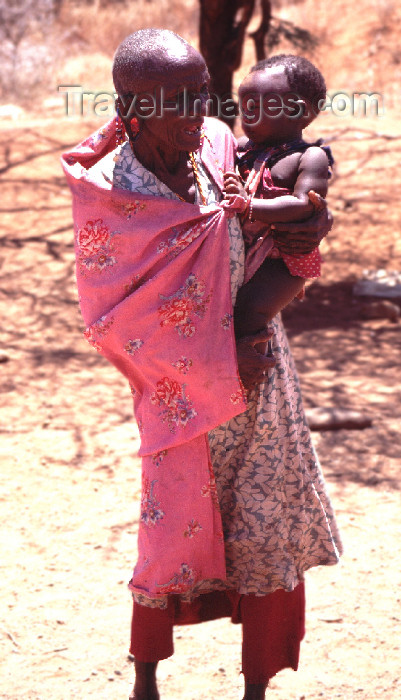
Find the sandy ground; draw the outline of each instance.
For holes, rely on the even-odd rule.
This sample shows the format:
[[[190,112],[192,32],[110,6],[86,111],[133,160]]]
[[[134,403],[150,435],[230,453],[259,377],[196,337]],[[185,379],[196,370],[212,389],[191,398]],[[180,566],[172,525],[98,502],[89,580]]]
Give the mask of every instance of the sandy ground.
[[[0,241],[2,324],[0,354],[1,407],[1,528],[0,697],[8,700],[127,699],[133,667],[127,655],[131,604],[126,586],[135,557],[139,486],[138,435],[132,416],[131,397],[124,380],[84,341],[75,292],[70,199],[58,162],[59,153],[99,126],[99,122],[61,119],[4,125],[0,134],[3,232]],[[323,278],[310,287],[305,302],[293,304],[284,315],[301,378],[306,406],[338,407],[357,410],[373,419],[369,429],[314,432],[314,437],[343,534],[345,553],[340,566],[312,570],[307,576],[307,632],[298,673],[283,671],[273,680],[268,695],[272,700],[371,699],[394,700],[401,696],[400,661],[400,506],[399,487],[401,390],[399,381],[400,325],[385,318],[366,320],[351,288],[365,268],[401,269],[400,218],[400,146],[396,124],[389,120],[340,120],[327,116],[324,128],[336,152],[338,166],[330,197],[337,225],[323,249],[326,261]],[[162,700],[241,697],[240,629],[226,620],[177,629],[175,657],[160,664],[159,677]],[[379,174],[385,161],[386,181]]]

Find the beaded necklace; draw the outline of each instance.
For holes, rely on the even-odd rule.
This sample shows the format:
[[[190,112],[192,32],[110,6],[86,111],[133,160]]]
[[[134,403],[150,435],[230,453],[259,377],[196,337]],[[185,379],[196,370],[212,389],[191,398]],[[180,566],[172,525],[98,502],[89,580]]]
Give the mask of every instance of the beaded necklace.
[[[207,201],[203,190],[196,161],[194,152],[189,152],[188,154],[192,169],[194,177],[195,182],[198,189],[202,204],[207,206]],[[132,153],[135,155],[135,152],[132,139],[128,139],[130,144]],[[178,194],[179,193],[174,192],[178,198],[182,201],[187,201],[183,197]],[[202,133],[202,137],[205,135]]]
[[[201,200],[203,205],[207,204],[206,198],[203,192],[197,164],[195,158],[195,156],[193,152],[189,152],[189,157],[192,167],[195,181],[198,188]]]
[[[190,152],[188,153],[192,168],[196,185],[198,189],[201,200],[203,205],[207,205],[207,201],[203,191],[202,186],[196,161],[194,152]],[[188,201],[178,194],[179,193],[174,192],[178,198],[182,201]]]

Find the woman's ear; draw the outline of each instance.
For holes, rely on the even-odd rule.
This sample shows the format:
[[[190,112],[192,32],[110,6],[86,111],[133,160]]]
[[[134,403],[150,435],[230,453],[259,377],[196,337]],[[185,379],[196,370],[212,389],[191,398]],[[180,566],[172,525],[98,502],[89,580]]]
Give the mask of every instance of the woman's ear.
[[[135,116],[135,101],[134,96],[130,94],[124,95],[117,95],[115,102],[116,106],[116,110],[118,110],[119,114],[123,120],[130,119]]]
[[[125,113],[124,104],[120,96],[118,94],[115,99],[115,104],[116,112],[122,119],[125,115]]]

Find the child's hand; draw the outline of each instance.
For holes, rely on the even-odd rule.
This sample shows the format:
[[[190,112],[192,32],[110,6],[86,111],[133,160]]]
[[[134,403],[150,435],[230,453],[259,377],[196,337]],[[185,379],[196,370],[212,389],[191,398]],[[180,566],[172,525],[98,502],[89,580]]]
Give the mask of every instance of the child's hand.
[[[244,200],[248,196],[240,178],[238,174],[233,171],[229,171],[223,174],[225,198],[228,199],[227,195],[238,195],[244,198]]]
[[[228,171],[223,175],[224,185],[224,198],[222,204],[224,208],[232,213],[243,214],[247,212],[249,205],[249,197],[238,174],[232,171]]]

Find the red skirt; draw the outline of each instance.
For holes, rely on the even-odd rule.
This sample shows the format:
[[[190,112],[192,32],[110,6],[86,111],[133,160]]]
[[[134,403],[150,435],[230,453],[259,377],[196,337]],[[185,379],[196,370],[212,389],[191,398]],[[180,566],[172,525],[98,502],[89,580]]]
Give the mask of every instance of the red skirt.
[[[234,592],[216,592],[199,596],[190,604],[184,603],[176,596],[169,596],[167,609],[150,608],[134,603],[133,610],[130,651],[138,661],[154,662],[167,658],[173,654],[173,625],[192,624],[227,616],[231,617],[233,623],[242,623],[243,640],[242,647],[242,671],[247,682],[254,684],[267,684],[268,680],[281,670],[287,667],[297,670],[299,661],[300,645],[305,633],[305,603],[304,584],[300,583],[291,593],[280,589],[266,596],[240,595]]]

